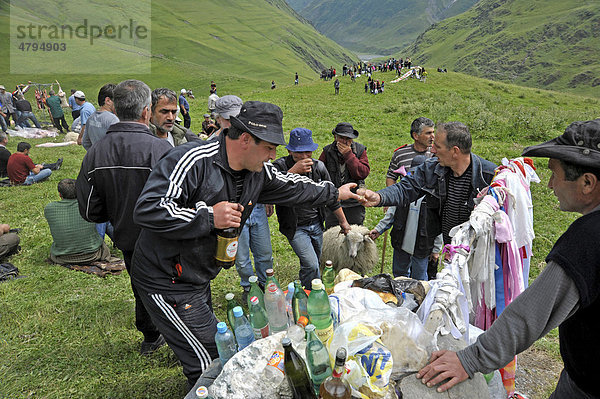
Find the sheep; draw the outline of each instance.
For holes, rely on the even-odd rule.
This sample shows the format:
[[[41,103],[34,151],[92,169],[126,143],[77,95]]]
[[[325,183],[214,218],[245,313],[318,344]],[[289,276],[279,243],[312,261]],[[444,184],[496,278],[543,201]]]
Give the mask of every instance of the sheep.
[[[367,227],[358,225],[351,225],[351,231],[345,236],[340,233],[340,226],[333,227],[324,232],[323,239],[322,253],[320,259],[320,268],[322,272],[327,260],[332,260],[336,273],[343,268],[348,268],[362,275],[369,273],[378,260],[377,246],[369,236],[370,231]]]

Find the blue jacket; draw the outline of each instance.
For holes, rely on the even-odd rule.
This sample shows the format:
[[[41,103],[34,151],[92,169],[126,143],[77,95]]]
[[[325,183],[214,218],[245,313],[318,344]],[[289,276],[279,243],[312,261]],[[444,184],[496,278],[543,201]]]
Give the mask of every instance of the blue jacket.
[[[451,168],[440,165],[437,158],[431,158],[421,165],[410,175],[403,178],[397,183],[378,191],[381,197],[380,206],[394,206],[408,207],[410,203],[425,195],[428,209],[427,222],[427,231],[432,243],[435,237],[441,233],[441,220],[442,212],[447,196],[447,176],[452,172]],[[475,207],[474,199],[481,190],[490,184],[494,176],[496,165],[491,162],[471,153],[472,174],[471,191],[468,204],[470,211]]]

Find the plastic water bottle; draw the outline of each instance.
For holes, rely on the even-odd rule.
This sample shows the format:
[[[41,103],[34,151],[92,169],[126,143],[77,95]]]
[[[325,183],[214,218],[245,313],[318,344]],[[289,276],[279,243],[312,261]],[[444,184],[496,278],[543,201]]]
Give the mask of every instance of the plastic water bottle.
[[[295,349],[300,353],[304,352],[306,347],[305,332],[305,327],[309,322],[307,318],[303,316],[301,316],[296,324],[288,327],[286,335],[292,342]]]
[[[288,285],[288,290],[286,296],[286,310],[288,315],[288,319],[289,325],[293,325],[295,324],[294,315],[293,317],[292,302],[295,288],[294,283],[295,282],[290,282]]]
[[[333,268],[333,264],[331,260],[326,260],[325,267],[323,271],[322,278],[323,284],[325,288],[326,293],[329,295],[333,293],[334,286],[334,282],[336,275],[335,271]]]
[[[272,269],[267,269],[267,278],[264,297],[265,305],[265,309],[269,320],[270,330],[272,334],[286,330],[288,326],[288,319],[286,309],[285,297],[280,287],[278,286]]]
[[[196,398],[199,399],[213,399],[213,397],[209,395],[208,390],[205,386],[201,386],[197,388],[196,393]]]
[[[233,309],[233,313],[235,318],[234,325],[235,325],[234,329],[235,335],[239,350],[240,351],[252,343],[255,339],[253,330],[250,324],[244,315],[241,306],[237,306]]]
[[[250,300],[253,296],[257,297],[259,301],[259,305],[264,309],[264,295],[263,291],[259,286],[257,282],[258,282],[258,280],[257,276],[251,276],[249,277],[250,289],[248,295],[248,308],[250,308]]]
[[[217,323],[217,332],[215,336],[215,340],[220,360],[223,366],[224,366],[227,361],[237,353],[237,347],[235,338],[233,334],[224,321]]]
[[[263,372],[263,380],[271,382],[273,386],[279,386],[283,380],[285,376],[284,363],[284,352],[280,350],[275,350],[267,361],[267,364]]]
[[[292,307],[294,319],[294,323],[298,323],[297,322],[301,316],[308,317],[307,304],[308,298],[304,290],[301,285],[300,280],[296,280],[294,283],[295,289],[292,300]]]
[[[315,332],[318,338],[325,344],[331,337],[333,333],[333,322],[331,316],[331,310],[328,296],[324,289],[322,281],[319,279],[314,279],[312,282],[312,290],[308,298],[308,308],[309,320],[316,328]]]
[[[309,324],[305,329],[307,337],[307,342],[305,350],[307,364],[308,366],[315,391],[318,394],[321,384],[327,377],[331,376],[332,372],[328,351],[324,344],[318,339],[315,333],[315,325]]]
[[[255,339],[257,340],[263,338],[269,337],[269,322],[266,314],[264,309],[259,305],[258,298],[254,296],[251,299],[250,314],[250,323],[253,329]]]

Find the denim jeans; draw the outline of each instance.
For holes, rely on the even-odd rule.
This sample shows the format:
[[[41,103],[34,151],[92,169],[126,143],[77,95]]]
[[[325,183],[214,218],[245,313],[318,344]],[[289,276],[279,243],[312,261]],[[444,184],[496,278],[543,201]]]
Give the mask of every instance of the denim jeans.
[[[48,178],[52,173],[53,172],[49,169],[43,169],[37,174],[32,173],[34,172],[30,172],[28,176],[25,180],[23,184],[24,185],[30,185],[39,182]]]
[[[7,125],[6,121],[4,117],[0,116],[0,126],[3,132],[6,132],[8,128]]]
[[[427,269],[428,265],[428,257],[422,258],[415,257],[400,249],[398,250],[394,248],[393,255],[393,273],[394,277],[405,276],[420,280],[427,281],[428,279]]]
[[[17,125],[18,125],[22,126],[24,122],[25,123],[27,119],[29,119],[33,122],[36,127],[37,128],[41,128],[41,126],[38,121],[34,113],[29,111],[26,111],[21,113],[20,117],[16,120],[18,120]]]
[[[270,231],[264,205],[258,203],[246,221],[238,240],[238,248],[235,262],[237,270],[241,280],[241,286],[245,289],[249,289],[250,285],[248,278],[254,274],[252,263],[250,259],[250,251],[252,251],[257,276],[260,283],[264,284],[266,280],[266,270],[273,267],[272,248],[270,238]]]
[[[312,289],[312,279],[320,278],[319,259],[321,254],[323,238],[323,231],[320,223],[304,226],[297,226],[293,239],[289,242],[300,261],[300,266],[299,277],[302,285],[307,289]]]
[[[110,239],[114,241],[114,229],[111,223],[110,222],[107,222],[103,223],[97,223],[96,225],[96,229],[99,234],[104,241],[105,235],[109,235]]]

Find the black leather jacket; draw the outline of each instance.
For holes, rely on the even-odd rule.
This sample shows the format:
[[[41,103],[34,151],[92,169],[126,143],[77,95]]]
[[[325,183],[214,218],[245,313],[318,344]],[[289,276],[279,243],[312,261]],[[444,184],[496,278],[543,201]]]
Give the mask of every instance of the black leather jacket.
[[[279,224],[279,230],[288,240],[292,240],[296,232],[298,216],[295,207],[276,205],[276,211]],[[313,159],[312,171],[305,176],[317,183],[325,181],[331,181],[329,174],[323,162]],[[288,171],[295,163],[292,157],[289,154],[288,156],[280,158],[273,162],[273,166],[283,173],[287,173]],[[318,212],[320,219],[321,225],[325,219],[323,207],[319,207]],[[334,204],[327,207],[332,211],[334,211],[342,206],[337,202]]]

